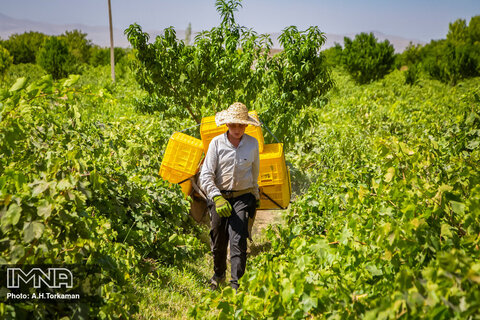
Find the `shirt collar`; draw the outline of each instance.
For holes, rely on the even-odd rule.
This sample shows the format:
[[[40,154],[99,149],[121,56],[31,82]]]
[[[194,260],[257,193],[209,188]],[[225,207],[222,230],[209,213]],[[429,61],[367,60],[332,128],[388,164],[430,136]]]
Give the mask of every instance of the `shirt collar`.
[[[242,136],[240,140],[240,142],[237,148],[232,144],[228,138],[227,133],[228,133],[228,129],[224,134],[225,143],[226,143],[230,146],[235,149],[238,149],[243,143],[245,134],[245,132]]]

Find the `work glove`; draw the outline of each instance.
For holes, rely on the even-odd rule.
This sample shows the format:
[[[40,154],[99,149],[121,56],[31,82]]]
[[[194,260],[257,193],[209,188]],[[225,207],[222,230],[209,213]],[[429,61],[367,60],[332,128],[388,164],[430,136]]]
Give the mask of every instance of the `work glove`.
[[[221,217],[229,217],[231,214],[232,208],[230,204],[224,197],[219,195],[220,196],[216,196],[212,199],[214,200],[217,214]]]
[[[261,200],[257,199],[255,204],[255,208],[258,209],[260,206],[260,201]]]

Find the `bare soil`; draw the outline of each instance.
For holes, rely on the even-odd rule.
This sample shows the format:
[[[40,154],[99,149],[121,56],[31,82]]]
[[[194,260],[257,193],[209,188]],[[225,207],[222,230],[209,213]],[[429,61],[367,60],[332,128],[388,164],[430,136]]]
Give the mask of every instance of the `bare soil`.
[[[252,236],[254,240],[262,235],[262,230],[266,229],[268,225],[280,224],[282,221],[281,215],[284,210],[258,210],[256,214],[255,221],[252,230]]]

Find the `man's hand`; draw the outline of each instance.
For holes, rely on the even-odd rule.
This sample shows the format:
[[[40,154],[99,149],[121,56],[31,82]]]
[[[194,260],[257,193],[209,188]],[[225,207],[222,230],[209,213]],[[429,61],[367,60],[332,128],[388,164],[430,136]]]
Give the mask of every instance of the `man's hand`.
[[[260,199],[257,199],[256,202],[255,206],[256,204],[255,208],[258,209],[260,206]]]
[[[231,214],[232,208],[230,204],[224,197],[219,195],[220,196],[215,196],[213,199],[215,203],[216,209],[217,214],[221,217],[229,217]]]

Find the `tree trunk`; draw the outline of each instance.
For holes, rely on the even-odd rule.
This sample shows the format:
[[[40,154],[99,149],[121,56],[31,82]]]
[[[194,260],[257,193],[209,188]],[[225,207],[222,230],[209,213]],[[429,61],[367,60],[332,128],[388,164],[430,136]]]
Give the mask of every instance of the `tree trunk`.
[[[110,39],[110,55],[111,73],[112,81],[115,82],[115,68],[114,53],[114,49],[113,30],[112,21],[111,4],[111,0],[108,0],[109,23]]]

